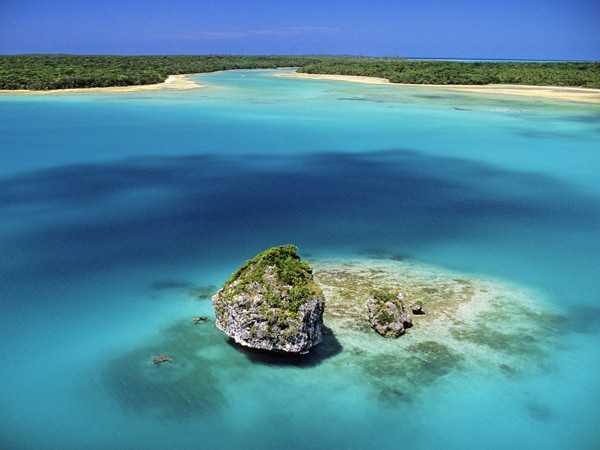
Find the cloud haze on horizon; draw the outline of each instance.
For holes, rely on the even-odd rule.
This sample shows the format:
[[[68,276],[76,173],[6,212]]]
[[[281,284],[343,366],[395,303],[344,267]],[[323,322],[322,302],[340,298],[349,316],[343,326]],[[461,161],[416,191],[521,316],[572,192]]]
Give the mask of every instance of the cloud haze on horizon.
[[[351,0],[307,0],[293,3],[270,0],[206,0],[201,2],[189,0],[158,1],[154,0],[107,0],[103,2],[84,0],[75,2],[64,0],[3,0],[0,4],[0,54],[40,53],[111,54],[346,54],[380,56],[493,59],[572,60],[600,60],[600,2],[596,0],[553,0],[507,1],[470,0],[441,2],[437,0],[374,0],[370,2]]]

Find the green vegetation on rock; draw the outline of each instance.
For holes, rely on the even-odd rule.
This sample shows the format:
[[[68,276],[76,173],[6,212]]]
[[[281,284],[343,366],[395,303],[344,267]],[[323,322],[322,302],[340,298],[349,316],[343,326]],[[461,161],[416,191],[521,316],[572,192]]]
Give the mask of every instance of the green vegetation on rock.
[[[387,306],[388,302],[394,305],[398,311],[402,311],[403,307],[402,303],[398,298],[396,293],[389,291],[379,290],[373,289],[371,292],[371,297],[374,301],[372,315],[377,317],[378,323],[383,326],[387,326],[393,323],[397,319]]]
[[[372,289],[370,293],[370,298],[366,303],[368,317],[372,327],[380,334],[385,337],[397,337],[405,332],[405,328],[412,326],[412,318],[406,309],[404,302],[404,295],[401,293],[397,293],[388,290]]]
[[[389,291],[378,289],[372,289],[370,293],[372,298],[376,300],[379,303],[390,301],[395,302],[399,301],[398,298],[398,293],[393,291]]]
[[[230,294],[237,294],[243,292],[250,292],[260,286],[267,289],[263,293],[268,307],[280,308],[291,314],[297,313],[300,307],[307,298],[316,294],[322,295],[319,287],[313,282],[312,269],[309,264],[301,260],[297,253],[298,249],[293,245],[289,244],[283,246],[271,248],[262,252],[239,268],[228,280],[225,284],[230,286]],[[265,281],[265,274],[273,279]],[[282,285],[287,288],[282,290]]]

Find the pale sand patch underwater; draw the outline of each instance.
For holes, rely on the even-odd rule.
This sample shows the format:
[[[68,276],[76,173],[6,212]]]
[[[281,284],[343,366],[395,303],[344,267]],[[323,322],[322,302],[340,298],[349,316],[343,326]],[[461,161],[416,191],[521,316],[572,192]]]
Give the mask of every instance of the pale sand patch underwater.
[[[319,80],[325,80],[340,81],[367,84],[398,86],[410,87],[417,89],[430,89],[482,94],[519,96],[585,103],[600,103],[600,89],[569,87],[514,85],[495,84],[489,85],[424,85],[397,83],[392,83],[388,80],[383,78],[360,76],[315,74],[293,73],[280,73],[273,75],[280,77],[288,77]]]
[[[501,85],[468,86],[434,86],[438,89],[446,89],[457,92],[465,92],[481,94],[507,95],[540,98],[565,101],[585,103],[600,103],[600,89],[569,87],[541,86],[509,85]]]
[[[383,260],[348,260],[344,261],[313,261],[314,276],[326,296],[325,322],[331,329],[346,353],[356,356],[355,362],[383,385],[383,389],[392,392],[413,392],[456,370],[506,374],[510,376],[529,373],[541,367],[544,357],[556,350],[557,338],[562,331],[563,317],[543,303],[535,293],[524,288],[493,280],[465,275],[434,267],[405,261]],[[397,339],[382,338],[372,330],[366,316],[365,304],[372,288],[404,292],[408,304],[418,301],[422,302],[425,315],[413,315],[413,326]]]
[[[0,90],[0,95],[35,95],[56,94],[65,93],[69,94],[78,93],[124,93],[148,91],[164,91],[171,90],[176,91],[203,88],[204,86],[190,79],[188,75],[171,75],[162,83],[146,85],[108,87],[64,89],[41,91],[25,90]]]
[[[447,270],[412,262],[387,259],[358,259],[354,260],[310,260],[316,282],[321,286],[326,298],[324,342],[314,347],[308,355],[289,355],[249,352],[229,343],[225,335],[214,328],[213,317],[197,326],[188,318],[163,331],[156,341],[111,360],[105,370],[105,383],[124,409],[143,415],[151,414],[160,417],[218,416],[234,405],[241,385],[258,396],[263,395],[257,387],[265,377],[273,377],[276,384],[296,379],[300,385],[313,378],[330,380],[328,389],[340,389],[339,383],[356,392],[369,392],[368,397],[385,405],[411,402],[419,398],[419,393],[451,375],[469,373],[472,377],[485,379],[489,376],[520,377],[544,369],[544,359],[555,351],[564,317],[543,304],[534,292],[498,281],[463,275]],[[404,292],[408,303],[421,300],[426,315],[413,316],[413,327],[398,339],[385,339],[372,330],[367,319],[365,304],[373,287]],[[165,352],[174,360],[160,368],[152,364],[149,356]],[[201,302],[210,301],[204,291],[197,299]]]

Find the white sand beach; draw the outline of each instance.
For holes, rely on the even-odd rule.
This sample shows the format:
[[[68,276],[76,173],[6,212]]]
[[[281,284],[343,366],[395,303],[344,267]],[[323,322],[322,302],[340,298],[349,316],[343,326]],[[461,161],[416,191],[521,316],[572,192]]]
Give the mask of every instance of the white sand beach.
[[[422,85],[391,83],[387,79],[361,76],[335,75],[292,73],[282,73],[275,76],[322,80],[330,80],[369,84],[385,84],[412,87],[416,89],[431,89],[482,94],[523,96],[575,102],[590,103],[600,103],[600,89],[568,87],[512,85]]]
[[[318,74],[310,74],[294,72],[295,73],[277,73],[273,76],[282,77],[303,78],[305,79],[322,80],[343,81],[356,83],[369,84],[394,84],[383,78],[362,76],[340,75]]]

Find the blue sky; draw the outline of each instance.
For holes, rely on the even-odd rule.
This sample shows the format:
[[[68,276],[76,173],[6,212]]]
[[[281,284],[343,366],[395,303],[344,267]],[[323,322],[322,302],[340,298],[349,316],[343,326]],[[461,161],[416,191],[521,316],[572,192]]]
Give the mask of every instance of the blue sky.
[[[381,56],[499,59],[535,59],[600,60],[600,0],[507,0],[503,1],[469,0],[239,0],[0,0],[0,54],[37,53],[119,54],[343,54]]]

